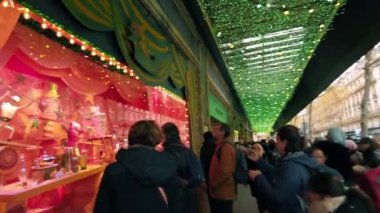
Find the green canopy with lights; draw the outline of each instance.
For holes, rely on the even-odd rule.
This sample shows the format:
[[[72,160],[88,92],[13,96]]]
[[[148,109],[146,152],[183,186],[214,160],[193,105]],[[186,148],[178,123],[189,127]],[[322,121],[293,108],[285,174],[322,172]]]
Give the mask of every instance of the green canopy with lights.
[[[315,49],[325,34],[337,11],[346,2],[342,0],[307,1],[303,0],[284,0],[280,1],[270,0],[204,0],[199,2],[208,21],[214,37],[217,42],[235,87],[251,123],[255,130],[269,132],[287,102],[291,97],[308,62],[312,57]]]

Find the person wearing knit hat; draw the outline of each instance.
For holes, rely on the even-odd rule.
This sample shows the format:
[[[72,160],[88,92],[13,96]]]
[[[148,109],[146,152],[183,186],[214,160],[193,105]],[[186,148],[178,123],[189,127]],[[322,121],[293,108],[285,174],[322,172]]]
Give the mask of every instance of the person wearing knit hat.
[[[345,145],[346,139],[346,137],[342,130],[339,128],[330,128],[328,131],[326,138],[330,141],[336,143],[343,145]]]

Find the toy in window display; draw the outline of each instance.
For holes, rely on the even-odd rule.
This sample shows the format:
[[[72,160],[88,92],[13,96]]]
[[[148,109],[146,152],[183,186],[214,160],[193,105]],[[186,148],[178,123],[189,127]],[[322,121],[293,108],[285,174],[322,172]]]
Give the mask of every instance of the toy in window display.
[[[59,113],[60,109],[60,103],[58,91],[58,86],[55,84],[51,84],[49,92],[43,97],[41,98],[39,107],[42,112],[42,117],[43,117],[50,120],[57,120],[58,116],[56,115]]]
[[[76,147],[78,142],[80,138],[80,135],[82,131],[81,125],[79,123],[75,122],[71,122],[68,131],[68,141],[67,146],[72,147]]]
[[[90,119],[95,131],[94,134],[95,137],[100,138],[105,137],[105,136],[107,132],[107,117],[105,113],[101,112],[99,107],[94,108],[94,113],[91,113],[91,119]]]
[[[29,105],[30,104],[26,104],[22,106],[17,106],[16,104],[22,99],[18,96],[12,96],[10,95],[10,91],[8,90],[4,95],[0,97],[0,100],[2,100],[7,96],[11,97],[9,102],[2,102],[0,106],[1,111],[0,116],[0,128],[3,128],[8,130],[9,131],[8,135],[7,140],[11,140],[13,136],[15,130],[11,125],[10,127],[9,123],[12,119],[17,111],[18,110],[23,108]]]

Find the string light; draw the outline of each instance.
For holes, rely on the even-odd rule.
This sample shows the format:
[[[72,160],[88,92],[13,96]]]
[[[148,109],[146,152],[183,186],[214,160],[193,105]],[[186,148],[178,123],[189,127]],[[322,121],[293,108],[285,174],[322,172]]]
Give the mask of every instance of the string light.
[[[30,20],[30,14],[27,12],[26,11],[23,15],[24,19],[28,20],[29,18]]]
[[[119,73],[128,74],[129,69],[129,76],[134,77],[134,79],[139,80],[139,76],[135,75],[133,70],[124,65],[116,60],[115,58],[111,58],[95,48],[78,38],[76,38],[72,35],[68,33],[61,28],[46,20],[33,13],[33,12],[29,13],[29,9],[23,8],[23,18],[29,21],[22,21],[23,24],[27,23],[29,25],[30,22],[34,24],[29,26],[36,27],[36,23],[43,29],[47,29],[47,31],[43,32],[46,36],[52,39],[56,39],[51,37],[51,32],[55,33],[56,37],[60,38],[62,39],[56,40],[60,43],[63,43],[64,47],[63,48],[67,47],[71,48],[77,52],[75,43],[79,45],[82,51],[91,50],[91,51],[84,52],[84,57],[91,58],[91,56],[96,57],[94,56],[99,56],[98,60],[103,62],[104,67],[106,62],[111,65],[116,65],[113,67],[106,67],[113,71],[116,68]],[[178,97],[167,91],[168,96],[174,100],[184,105],[187,112],[186,102]],[[73,46],[69,46],[63,42],[63,39],[65,39]],[[111,84],[111,81],[105,81],[104,84],[107,85]],[[90,82],[93,78],[85,78]],[[71,72],[67,76],[72,77],[73,76]],[[105,75],[105,77],[109,78],[109,75]],[[99,78],[104,79],[104,76]],[[127,83],[131,83],[128,80]],[[172,112],[175,112],[174,108]],[[43,57],[40,55],[41,59]],[[37,60],[38,58],[34,59]],[[75,47],[75,49],[72,48]],[[117,83],[120,84],[120,82]]]
[[[44,21],[41,25],[42,30],[43,29],[47,29],[48,26],[47,25]]]
[[[7,1],[3,1],[2,4],[3,7],[7,8],[9,6],[9,2]]]
[[[92,56],[95,56],[96,55],[96,51],[94,50],[92,50],[91,53]]]

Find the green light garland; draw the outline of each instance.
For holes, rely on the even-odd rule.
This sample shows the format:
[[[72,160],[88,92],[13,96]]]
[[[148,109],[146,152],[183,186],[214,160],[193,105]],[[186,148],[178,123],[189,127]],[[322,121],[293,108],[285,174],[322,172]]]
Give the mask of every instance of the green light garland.
[[[199,0],[204,14],[210,21],[213,34],[218,44],[227,66],[232,80],[247,113],[249,120],[256,131],[263,132],[269,132],[284,106],[291,97],[308,62],[313,55],[315,49],[326,32],[338,10],[345,2],[345,0],[226,0]]]

